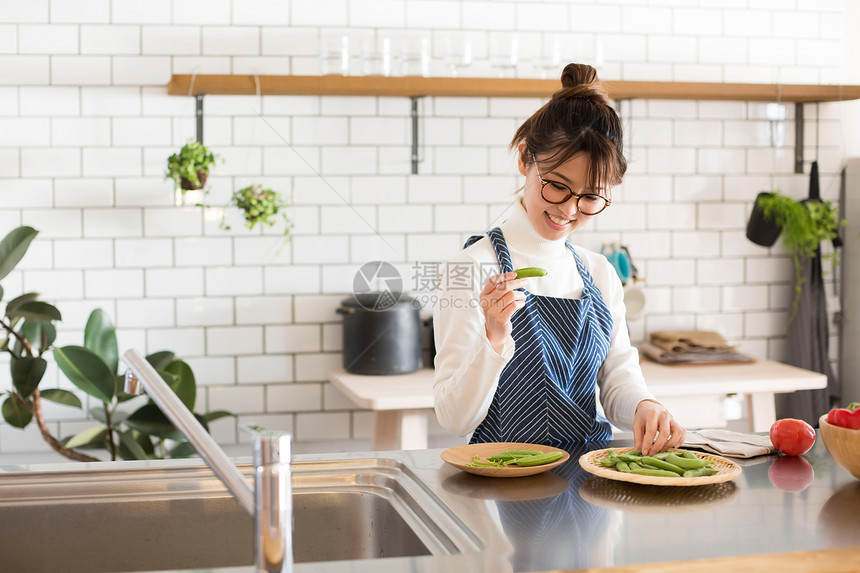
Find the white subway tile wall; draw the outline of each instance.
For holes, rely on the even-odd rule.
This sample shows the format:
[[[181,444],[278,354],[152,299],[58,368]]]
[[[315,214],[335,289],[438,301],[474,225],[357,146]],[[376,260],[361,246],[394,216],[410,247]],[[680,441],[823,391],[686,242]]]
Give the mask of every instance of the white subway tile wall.
[[[776,83],[839,83],[844,69],[843,2],[756,2],[533,1],[241,0],[4,0],[0,12],[0,233],[27,224],[41,231],[20,267],[2,281],[7,297],[34,289],[64,312],[57,343],[80,344],[89,311],[102,307],[116,323],[121,349],[174,350],[195,369],[201,410],[225,409],[241,415],[238,422],[270,421],[295,430],[296,440],[367,440],[371,418],[328,384],[327,371],[341,364],[342,330],[337,309],[361,263],[388,260],[402,271],[405,287],[427,291],[428,284],[412,275],[455,254],[465,239],[503,221],[521,181],[507,145],[520,122],[545,102],[538,98],[425,98],[419,101],[419,175],[410,173],[410,103],[405,97],[206,96],[204,141],[222,158],[210,178],[209,208],[174,205],[172,182],[163,180],[166,158],[196,133],[194,99],[165,95],[170,74],[321,74],[320,52],[331,37],[350,36],[352,75],[361,73],[361,53],[366,43],[426,38],[434,76],[451,74],[444,46],[453,39],[470,40],[474,62],[461,75],[497,76],[491,45],[517,32],[524,57],[515,73],[539,78],[541,63],[524,59],[559,38],[570,57],[596,65],[602,79]],[[635,343],[657,328],[713,328],[757,357],[783,358],[784,325],[792,304],[791,264],[783,249],[754,246],[744,235],[745,220],[758,191],[775,188],[802,198],[809,175],[794,175],[794,107],[787,104],[783,124],[771,123],[764,103],[636,100],[617,103],[626,129],[628,173],[609,210],[572,240],[592,250],[615,240],[628,245],[643,279],[648,303],[643,316],[629,323]],[[824,198],[837,199],[844,130],[839,104],[806,105],[804,166],[819,158]],[[281,191],[288,201],[292,240],[283,242],[284,225],[247,230],[238,212],[223,209],[234,189],[257,181]],[[0,422],[0,453],[47,450],[34,427],[22,432]],[[50,428],[68,433],[88,426],[80,412],[53,406],[45,411]],[[242,441],[232,419],[216,423],[212,432],[224,443]],[[53,385],[76,391],[51,363],[48,376]],[[0,389],[11,384],[6,360],[0,364]],[[561,70],[543,68],[551,78]]]

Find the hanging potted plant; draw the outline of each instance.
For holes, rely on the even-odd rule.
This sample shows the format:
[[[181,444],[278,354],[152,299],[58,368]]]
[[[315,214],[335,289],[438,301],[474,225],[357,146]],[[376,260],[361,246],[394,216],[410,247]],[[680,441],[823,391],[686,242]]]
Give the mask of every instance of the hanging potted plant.
[[[761,192],[757,195],[746,229],[746,235],[748,239],[754,243],[765,247],[769,247],[773,246],[778,238],[782,228],[772,219],[765,218],[762,202],[768,202],[768,198],[773,196],[774,192]]]
[[[793,320],[797,312],[804,283],[803,269],[806,261],[815,256],[822,241],[833,241],[837,236],[839,224],[837,209],[828,201],[813,200],[798,201],[777,192],[761,193],[756,200],[756,207],[760,209],[762,222],[777,228],[776,236],[781,234],[784,247],[788,251],[795,270],[795,295],[788,323]],[[838,260],[836,251],[822,257],[827,260]]]
[[[204,187],[211,168],[216,163],[216,155],[204,145],[197,141],[191,140],[183,146],[179,152],[172,155],[168,158],[167,165],[166,178],[175,180],[176,190],[184,196],[185,191],[198,190]]]
[[[293,226],[286,213],[286,203],[280,193],[264,187],[259,184],[253,184],[234,192],[231,199],[233,204],[242,212],[246,228],[253,229],[257,224],[272,226],[276,223],[279,217],[285,222],[284,235],[288,235],[290,230]],[[229,230],[230,226],[224,225],[224,228]]]

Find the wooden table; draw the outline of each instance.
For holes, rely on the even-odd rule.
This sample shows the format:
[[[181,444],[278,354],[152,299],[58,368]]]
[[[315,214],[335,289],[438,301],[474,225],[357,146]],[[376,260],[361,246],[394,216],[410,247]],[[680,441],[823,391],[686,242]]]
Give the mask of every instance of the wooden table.
[[[711,365],[677,365],[669,366],[645,360],[641,365],[645,379],[651,392],[672,411],[682,424],[692,426],[688,406],[689,400],[695,398],[718,398],[722,409],[722,398],[730,394],[744,394],[747,398],[749,430],[753,432],[767,431],[775,420],[774,393],[788,393],[800,390],[819,389],[827,387],[827,379],[825,375],[770,360],[758,360],[751,363]],[[706,413],[693,412],[695,416]]]
[[[681,424],[691,428],[725,426],[722,402],[726,395],[741,394],[746,396],[749,431],[758,432],[767,431],[775,419],[774,394],[827,387],[826,375],[767,360],[758,360],[752,363],[739,364],[667,366],[648,361],[642,362],[642,370],[649,388],[656,398],[665,404]],[[433,387],[434,369],[425,368],[409,374],[385,376],[356,375],[337,368],[329,373],[329,381],[358,406],[374,411],[373,450],[410,449],[425,449],[428,444],[428,415],[434,406]]]
[[[414,449],[426,449],[428,445],[428,425],[427,416],[434,407],[433,382],[435,369],[424,368],[412,373],[401,375],[361,375],[348,373],[343,368],[334,370],[329,373],[329,381],[358,406],[374,411],[373,450]]]

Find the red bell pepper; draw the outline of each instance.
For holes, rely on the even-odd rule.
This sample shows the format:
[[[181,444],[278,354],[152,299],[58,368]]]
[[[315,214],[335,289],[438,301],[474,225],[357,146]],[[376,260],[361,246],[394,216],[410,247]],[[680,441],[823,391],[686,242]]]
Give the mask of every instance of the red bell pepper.
[[[829,424],[851,429],[860,429],[860,403],[853,402],[846,408],[834,408],[828,413],[827,420]]]

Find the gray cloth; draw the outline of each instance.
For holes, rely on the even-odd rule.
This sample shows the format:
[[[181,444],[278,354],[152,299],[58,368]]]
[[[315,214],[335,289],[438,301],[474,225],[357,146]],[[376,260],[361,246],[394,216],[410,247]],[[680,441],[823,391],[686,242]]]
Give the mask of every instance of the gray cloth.
[[[687,432],[683,447],[694,447],[723,456],[741,458],[749,458],[770,454],[776,451],[767,435],[762,435],[743,433],[719,429],[704,429],[700,430]]]
[[[822,273],[820,252],[806,262],[803,271],[802,293],[797,314],[789,325],[787,336],[787,364],[825,374],[828,379],[828,387],[823,389],[799,391],[775,395],[776,418],[780,419],[789,417],[804,420],[817,428],[819,417],[830,409],[832,403],[838,400],[840,391],[838,381],[833,373],[828,355],[828,318]]]
[[[819,417],[839,401],[841,390],[840,384],[832,370],[828,354],[828,318],[824,285],[822,280],[821,253],[819,248],[813,257],[805,262],[801,275],[801,295],[797,314],[789,325],[787,336],[787,363],[805,369],[825,374],[828,380],[827,388],[818,390],[807,390],[774,395],[777,419],[789,417],[804,420],[817,428]],[[813,161],[810,171],[808,201],[820,201],[819,171],[817,161]],[[834,247],[841,245],[834,240]]]

